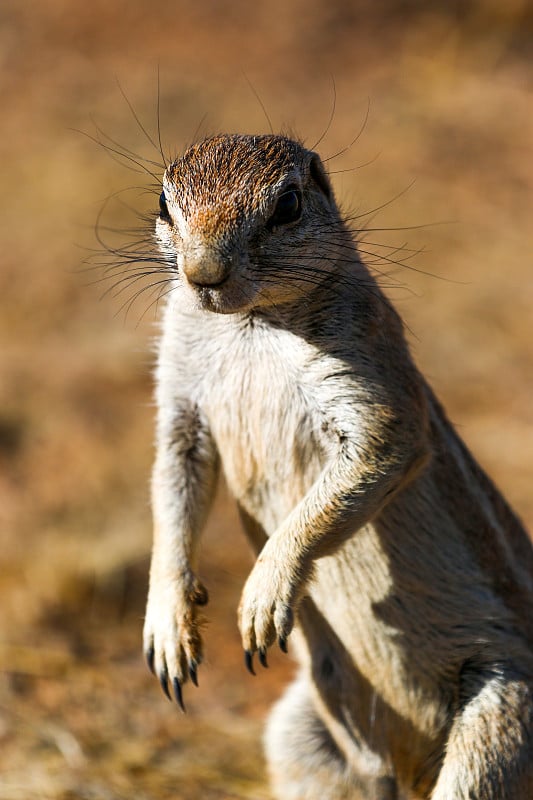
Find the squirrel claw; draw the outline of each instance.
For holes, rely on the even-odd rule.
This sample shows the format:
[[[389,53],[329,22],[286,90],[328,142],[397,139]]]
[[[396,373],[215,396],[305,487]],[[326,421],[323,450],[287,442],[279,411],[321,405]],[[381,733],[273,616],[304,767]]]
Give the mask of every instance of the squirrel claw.
[[[183,700],[181,685],[177,677],[173,678],[173,685],[176,701],[183,712],[185,713],[186,711]]]
[[[154,660],[155,654],[155,650],[152,644],[145,652],[145,658],[148,666],[151,672],[155,674]]]
[[[198,688],[197,666],[198,665],[194,662],[190,662],[188,666],[189,675],[192,682]]]
[[[256,674],[253,667],[253,652],[246,650],[244,656],[245,654],[245,665],[250,674],[255,675]]]
[[[164,693],[171,702],[172,700],[168,686],[168,673],[166,667],[159,675],[159,681]]]

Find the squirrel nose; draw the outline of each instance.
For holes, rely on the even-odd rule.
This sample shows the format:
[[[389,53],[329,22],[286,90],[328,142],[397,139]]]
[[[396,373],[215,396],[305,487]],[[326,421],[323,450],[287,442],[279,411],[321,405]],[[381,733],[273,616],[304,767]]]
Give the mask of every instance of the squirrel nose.
[[[193,285],[199,287],[215,287],[223,284],[229,275],[231,268],[231,261],[206,253],[200,253],[185,258],[182,266],[183,272],[188,282]]]

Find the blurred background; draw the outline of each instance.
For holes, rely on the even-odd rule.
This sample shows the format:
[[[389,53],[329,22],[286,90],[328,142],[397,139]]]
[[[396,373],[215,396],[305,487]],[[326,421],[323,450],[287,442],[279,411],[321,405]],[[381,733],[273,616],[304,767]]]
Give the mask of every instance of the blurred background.
[[[267,798],[260,741],[263,718],[294,669],[289,658],[273,653],[271,668],[252,679],[244,670],[236,622],[236,605],[251,559],[232,504],[223,488],[204,538],[202,573],[211,597],[200,688],[186,687],[187,717],[167,702],[143,663],[140,645],[151,537],[148,490],[154,416],[151,373],[157,314],[148,291],[129,306],[135,287],[117,295],[85,261],[98,246],[93,227],[104,202],[111,194],[101,221],[106,227],[139,225],[128,208],[155,213],[158,192],[152,176],[136,173],[85,135],[116,142],[144,158],[161,160],[132,114],[123,92],[149,134],[157,139],[158,101],[162,144],[166,154],[176,155],[196,137],[219,131],[290,131],[317,148],[328,163],[340,203],[370,228],[363,248],[406,320],[414,353],[466,441],[531,529],[533,525],[533,367],[531,257],[533,241],[533,6],[526,0],[468,0],[430,3],[396,0],[193,1],[3,0],[0,10],[1,190],[0,352],[0,800],[66,799]],[[159,180],[160,167],[148,165]]]

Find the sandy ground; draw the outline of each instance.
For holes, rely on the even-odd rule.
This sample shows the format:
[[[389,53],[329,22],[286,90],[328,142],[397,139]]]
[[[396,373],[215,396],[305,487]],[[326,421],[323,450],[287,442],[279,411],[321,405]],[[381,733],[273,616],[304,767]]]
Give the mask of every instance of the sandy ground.
[[[339,199],[347,210],[383,207],[371,223],[365,250],[374,269],[394,273],[383,280],[408,323],[414,353],[470,447],[532,529],[533,373],[531,252],[533,233],[533,15],[527,3],[466,2],[458,5],[389,2],[273,1],[254,9],[246,2],[71,2],[56,0],[38,3],[5,1],[0,11],[1,183],[0,416],[0,800],[63,799],[268,798],[260,742],[263,717],[294,669],[289,659],[277,653],[270,669],[253,678],[244,671],[235,617],[239,594],[251,560],[231,502],[223,490],[206,532],[201,572],[210,590],[207,659],[200,676],[200,689],[188,688],[186,718],[167,702],[142,662],[140,643],[150,544],[148,481],[152,451],[151,364],[157,311],[145,293],[127,311],[134,286],[118,296],[86,269],[98,213],[107,197],[130,186],[105,206],[106,226],[131,225],[132,211],[155,211],[160,174],[133,173],[84,135],[105,135],[145,157],[159,159],[123,98],[118,81],[150,135],[157,136],[157,76],[159,68],[161,136],[166,153],[176,154],[196,137],[220,130],[260,132],[273,128],[295,132],[327,158]],[[396,253],[402,263],[389,264],[390,247],[410,248]]]

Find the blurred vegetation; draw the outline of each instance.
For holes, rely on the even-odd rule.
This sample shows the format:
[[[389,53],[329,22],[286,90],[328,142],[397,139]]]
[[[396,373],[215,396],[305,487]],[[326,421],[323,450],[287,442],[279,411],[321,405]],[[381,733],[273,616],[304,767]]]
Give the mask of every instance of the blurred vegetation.
[[[207,662],[201,670],[199,690],[187,687],[187,718],[166,702],[140,659],[140,642],[150,543],[148,492],[153,419],[151,373],[155,310],[141,296],[128,315],[119,310],[129,295],[112,298],[83,270],[89,249],[95,247],[94,223],[106,197],[129,186],[126,202],[144,212],[156,207],[156,197],[143,191],[154,179],[130,172],[82,134],[97,135],[96,128],[145,158],[158,158],[124,101],[116,77],[144,125],[157,137],[157,74],[160,70],[160,121],[164,149],[174,155],[196,136],[219,130],[263,131],[269,128],[261,102],[274,128],[293,131],[311,145],[319,139],[343,207],[364,212],[381,206],[363,246],[370,264],[402,285],[389,290],[409,325],[415,354],[470,446],[532,528],[531,457],[533,446],[532,368],[533,10],[527,0],[451,2],[314,0],[249,4],[241,0],[201,3],[184,0],[94,2],[5,0],[0,9],[1,182],[2,224],[0,319],[0,579],[3,612],[0,621],[0,800],[95,798],[267,798],[260,744],[261,721],[293,669],[288,659],[274,656],[272,669],[253,679],[243,671],[235,618],[240,589],[251,561],[231,503],[223,490],[206,534],[202,571],[210,590]],[[123,225],[124,208],[114,200],[105,211],[106,225]]]

